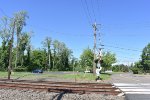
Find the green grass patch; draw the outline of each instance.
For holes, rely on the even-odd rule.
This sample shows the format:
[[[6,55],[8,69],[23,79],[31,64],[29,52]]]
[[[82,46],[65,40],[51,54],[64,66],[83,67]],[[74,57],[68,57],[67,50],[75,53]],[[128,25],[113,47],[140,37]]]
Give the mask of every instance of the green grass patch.
[[[32,74],[28,72],[12,72],[11,76],[12,78],[16,78],[28,76],[28,77],[32,76]],[[6,72],[0,72],[0,78],[7,78],[8,77],[8,73]]]
[[[95,80],[97,76],[92,74],[93,73],[77,73],[73,74],[65,74],[60,77],[64,78],[71,79],[86,80]],[[103,73],[99,76],[103,79],[101,80],[106,80],[110,79],[110,75],[112,74]]]
[[[74,73],[59,74],[55,74],[50,72],[48,72],[41,74],[34,73],[28,72],[13,72],[11,75],[11,79],[35,79],[50,78],[54,78],[63,79],[61,78],[66,79],[70,79],[85,80],[94,80],[96,79],[96,75],[94,75],[91,73],[79,73],[81,72],[77,73],[72,74]],[[103,79],[101,80],[105,80],[109,79],[111,74],[105,73],[103,73],[99,76]],[[6,72],[0,72],[0,78],[6,78],[8,77],[8,73]]]
[[[8,73],[6,72],[0,72],[0,78],[4,78],[8,76]]]
[[[109,74],[122,74],[126,72],[124,72],[112,72]]]
[[[13,79],[23,79],[23,78],[27,79],[31,79],[44,78],[54,77],[58,77],[57,73],[56,75],[54,74],[45,73],[41,74],[34,73],[28,72],[12,72],[11,77]],[[8,73],[6,72],[0,72],[0,78],[7,78],[8,77]]]

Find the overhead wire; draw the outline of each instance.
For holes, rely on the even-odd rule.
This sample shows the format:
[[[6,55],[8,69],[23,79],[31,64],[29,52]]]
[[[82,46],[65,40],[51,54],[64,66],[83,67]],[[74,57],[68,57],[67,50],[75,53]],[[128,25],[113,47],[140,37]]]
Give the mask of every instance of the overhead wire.
[[[5,16],[11,19],[11,17],[6,14],[2,8],[0,8],[1,13]]]
[[[70,33],[61,32],[50,30],[46,28],[38,27],[41,29],[51,33],[51,32],[58,33],[65,35],[69,35]],[[90,34],[92,35],[88,34],[90,35],[84,34],[72,34],[70,35],[77,36],[83,36],[90,37],[94,35]],[[2,8],[0,8],[0,10],[4,16],[7,16],[5,17],[12,18],[6,14]],[[29,25],[28,23],[29,26],[33,28],[33,25]]]
[[[101,13],[100,8],[100,2],[99,1],[101,0],[95,0],[97,1],[96,5],[97,3],[97,9],[100,21],[101,21],[101,14],[100,11]]]
[[[88,16],[88,12],[87,12],[83,2],[83,0],[81,0],[81,4],[86,16],[89,24],[91,27],[92,23],[92,22],[89,15]]]
[[[111,52],[115,53],[116,51],[116,50],[114,50],[109,49],[105,48],[104,51],[107,52]],[[133,57],[134,54],[135,56],[135,54],[127,52],[128,56],[130,53],[132,57]],[[117,50],[117,52],[120,52],[122,54],[125,52],[121,51],[120,51]],[[129,57],[127,58],[131,58],[131,57]],[[124,57],[126,58],[128,57]],[[133,59],[134,59],[135,58],[133,58]]]
[[[129,51],[133,51],[142,52],[142,50],[138,50],[129,48],[124,48],[116,46],[106,45],[103,46],[106,47],[110,47],[123,50]],[[100,5],[99,0],[95,0],[97,1],[97,9],[99,17],[100,18],[101,18],[100,9]],[[92,12],[95,20],[96,22],[96,16],[93,5],[93,0],[91,0],[91,2]],[[99,40],[99,45],[102,46],[102,42],[101,44],[102,41],[100,32],[97,34],[99,35],[98,42]],[[89,15],[91,20],[92,20],[89,9],[88,5],[86,0],[85,1],[85,2],[87,9]],[[97,52],[99,51],[98,48],[96,48]],[[128,58],[130,57],[122,57],[124,58]],[[136,59],[134,58],[132,58],[132,59]],[[131,58],[130,58],[130,59],[131,59]]]
[[[96,15],[94,9],[93,1],[94,1],[96,0],[91,0],[91,2],[92,10],[95,22],[97,22],[96,17]]]
[[[83,36],[86,37],[90,37],[94,35],[92,34],[74,34],[76,33],[72,34],[74,33],[61,32],[53,30],[49,30],[48,28],[36,26],[38,28],[50,33],[54,33],[61,34],[66,36],[70,35],[75,36],[79,36],[79,37]],[[32,25],[28,25],[33,28],[35,27]]]
[[[93,24],[93,20],[91,16],[88,4],[86,0],[84,0],[85,2],[86,8],[90,19]]]
[[[142,52],[142,50],[133,49],[129,48],[126,48],[115,46],[108,45],[104,44],[104,46],[109,47],[110,47],[123,50],[133,51]]]

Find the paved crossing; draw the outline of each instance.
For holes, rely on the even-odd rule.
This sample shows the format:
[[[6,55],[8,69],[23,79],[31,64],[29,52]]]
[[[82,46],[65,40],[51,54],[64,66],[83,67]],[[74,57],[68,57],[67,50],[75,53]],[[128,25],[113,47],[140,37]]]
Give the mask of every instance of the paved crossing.
[[[114,85],[124,92],[124,93],[126,96],[126,100],[150,100],[150,83],[114,83]]]
[[[116,86],[126,94],[150,94],[150,83],[129,83],[131,84],[127,83],[114,83],[115,87]]]
[[[114,84],[117,87],[124,92],[125,96],[125,100],[150,100],[150,75],[137,75],[130,73],[120,73],[116,74],[112,74],[110,82]]]

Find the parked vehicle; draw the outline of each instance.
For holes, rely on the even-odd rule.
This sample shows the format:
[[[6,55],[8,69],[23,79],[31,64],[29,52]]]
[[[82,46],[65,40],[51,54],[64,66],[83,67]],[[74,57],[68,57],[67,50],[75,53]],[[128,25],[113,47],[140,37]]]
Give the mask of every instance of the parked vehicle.
[[[31,72],[33,73],[43,73],[43,70],[39,69],[36,69]]]

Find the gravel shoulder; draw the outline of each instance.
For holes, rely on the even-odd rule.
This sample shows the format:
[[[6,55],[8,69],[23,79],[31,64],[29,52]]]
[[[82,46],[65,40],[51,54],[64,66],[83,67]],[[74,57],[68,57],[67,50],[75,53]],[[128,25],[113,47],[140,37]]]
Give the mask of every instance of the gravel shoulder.
[[[7,89],[2,89],[1,87],[0,92],[0,100],[124,100],[124,97],[114,96],[110,95],[106,95],[92,94],[82,94],[84,95],[76,94],[71,94],[55,93],[51,92],[51,93],[46,92],[42,92],[29,90],[23,89],[23,90]]]

